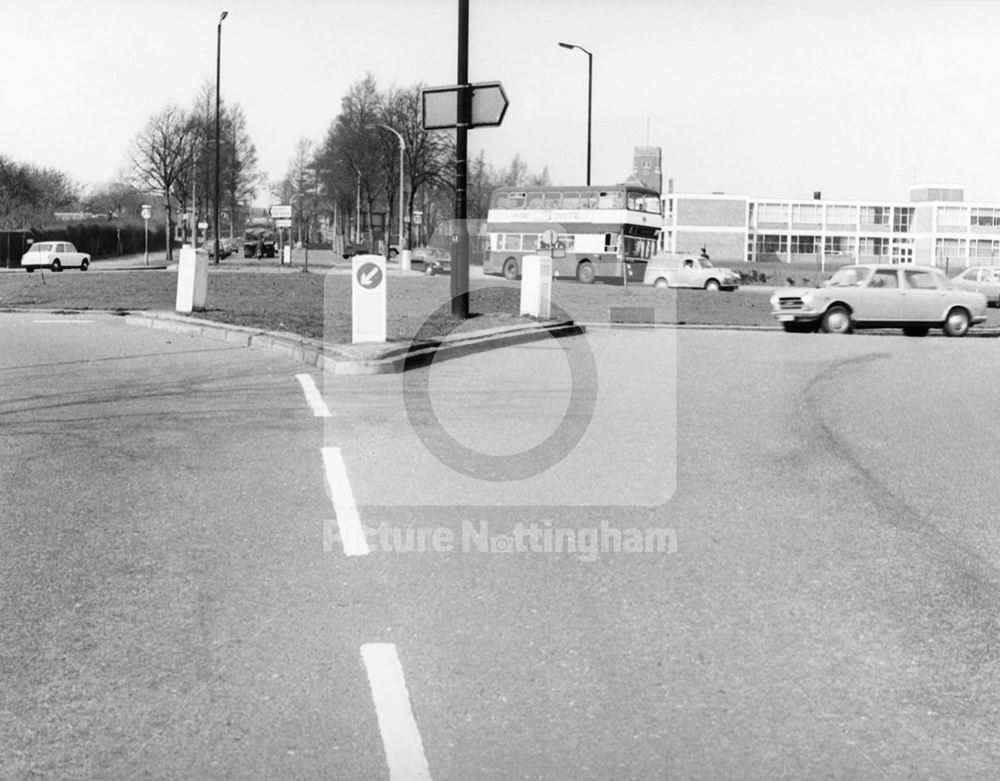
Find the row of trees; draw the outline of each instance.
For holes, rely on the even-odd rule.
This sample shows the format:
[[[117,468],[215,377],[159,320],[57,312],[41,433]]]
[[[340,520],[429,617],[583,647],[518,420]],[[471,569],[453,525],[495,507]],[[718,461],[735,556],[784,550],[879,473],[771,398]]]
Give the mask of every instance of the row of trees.
[[[14,230],[51,221],[55,212],[75,206],[80,199],[79,188],[65,174],[54,169],[42,168],[29,164],[18,163],[0,155],[0,230]]]
[[[216,144],[215,90],[212,84],[206,83],[188,111],[172,103],[150,118],[143,130],[134,137],[128,152],[128,178],[133,186],[146,192],[157,192],[163,197],[168,233],[172,234],[174,202],[180,213],[192,213],[197,221],[213,214],[215,198]],[[256,148],[247,130],[245,116],[239,104],[221,106],[219,124],[219,208],[224,214],[219,230],[227,226],[230,237],[243,229],[237,218],[243,205],[252,202],[264,178],[258,169]],[[167,257],[171,257],[170,243]]]
[[[296,145],[284,178],[269,185],[259,168],[257,154],[240,104],[221,104],[219,150],[221,233],[240,234],[248,207],[265,185],[282,203],[291,203],[298,229],[307,233],[320,216],[343,237],[361,236],[368,242],[380,237],[395,241],[401,207],[408,225],[406,241],[422,242],[454,214],[455,133],[424,130],[421,125],[421,86],[381,89],[370,73],[351,86],[341,102],[341,110],[319,144],[303,137]],[[215,193],[215,85],[206,81],[188,109],[171,103],[152,116],[128,147],[122,180],[98,187],[87,195],[62,172],[13,162],[0,155],[0,228],[10,229],[51,225],[55,212],[81,212],[138,219],[140,203],[158,203],[166,213],[166,235],[171,237],[176,215],[187,213],[211,223]],[[518,156],[505,168],[493,168],[482,154],[467,163],[467,209],[470,219],[485,217],[491,192],[500,185],[548,184],[548,169],[534,175]],[[397,132],[403,139],[405,149],[402,173]],[[404,201],[399,203],[400,175],[403,179]],[[414,213],[422,213],[422,225],[415,226]]]
[[[319,145],[306,138],[299,140],[284,179],[272,185],[272,192],[284,202],[293,204],[293,215],[300,225],[321,214],[334,222],[342,235],[364,234],[370,242],[376,215],[381,215],[385,238],[395,240],[400,208],[404,210],[407,243],[419,242],[432,235],[437,227],[454,215],[456,154],[454,132],[424,130],[422,126],[421,88],[419,84],[406,89],[380,89],[373,75],[369,74],[350,88],[341,101],[341,110]],[[548,184],[548,169],[534,175],[518,156],[507,168],[497,169],[487,163],[482,153],[467,164],[467,210],[469,218],[485,218],[491,192],[501,185]],[[403,138],[403,205],[399,205],[400,142],[396,132]],[[413,222],[415,211],[422,214],[420,227]]]

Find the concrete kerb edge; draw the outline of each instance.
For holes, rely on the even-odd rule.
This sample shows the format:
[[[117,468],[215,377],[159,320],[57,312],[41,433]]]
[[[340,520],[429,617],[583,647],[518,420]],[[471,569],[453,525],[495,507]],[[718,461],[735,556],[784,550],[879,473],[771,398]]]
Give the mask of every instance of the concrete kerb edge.
[[[527,325],[509,326],[464,334],[419,345],[388,346],[380,354],[370,357],[351,357],[348,347],[330,347],[317,340],[234,325],[229,325],[168,312],[128,312],[122,316],[127,324],[232,342],[241,346],[268,349],[282,353],[293,360],[342,375],[397,373],[428,364],[432,361],[455,358],[489,349],[550,337],[555,338],[581,334],[586,329],[571,321],[559,321]],[[368,345],[369,350],[380,348]]]

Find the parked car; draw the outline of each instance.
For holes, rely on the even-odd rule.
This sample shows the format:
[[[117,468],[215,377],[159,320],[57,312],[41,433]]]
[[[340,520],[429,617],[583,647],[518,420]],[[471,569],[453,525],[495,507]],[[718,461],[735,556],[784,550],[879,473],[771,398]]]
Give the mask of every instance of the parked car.
[[[411,267],[423,266],[425,273],[432,275],[438,273],[450,273],[451,256],[449,251],[438,247],[415,247],[411,252]]]
[[[345,259],[349,259],[355,255],[360,254],[369,254],[373,251],[365,244],[346,244],[341,254]]]
[[[842,268],[819,288],[785,288],[777,290],[770,298],[772,314],[787,331],[812,331],[820,329],[828,333],[846,333],[863,328],[901,328],[906,335],[923,336],[932,328],[942,328],[947,336],[961,337],[974,325],[986,320],[986,297],[981,293],[958,289],[938,268],[907,264],[897,265],[860,264]]]
[[[1000,307],[1000,268],[995,267],[978,266],[969,268],[951,279],[952,283],[959,288],[983,293],[987,298],[989,304]]]
[[[708,258],[688,254],[662,252],[653,256],[647,263],[644,275],[644,284],[660,287],[680,287],[710,290],[736,290],[740,284],[740,277],[734,272],[728,269],[715,267]]]
[[[70,267],[75,267],[83,271],[87,270],[92,259],[89,254],[77,252],[75,246],[68,242],[39,242],[32,245],[21,257],[21,265],[28,273],[32,273],[36,268],[47,268],[57,272]]]

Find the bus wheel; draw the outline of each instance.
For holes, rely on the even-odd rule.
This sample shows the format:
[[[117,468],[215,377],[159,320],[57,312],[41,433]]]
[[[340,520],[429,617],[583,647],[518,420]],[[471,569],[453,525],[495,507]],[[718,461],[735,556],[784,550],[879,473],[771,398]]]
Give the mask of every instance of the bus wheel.
[[[579,282],[586,284],[592,284],[595,279],[595,272],[592,264],[588,261],[582,261],[577,268],[577,278]]]
[[[507,259],[506,259],[502,267],[502,272],[505,279],[510,280],[516,280],[518,277],[518,267],[517,260],[512,257]]]

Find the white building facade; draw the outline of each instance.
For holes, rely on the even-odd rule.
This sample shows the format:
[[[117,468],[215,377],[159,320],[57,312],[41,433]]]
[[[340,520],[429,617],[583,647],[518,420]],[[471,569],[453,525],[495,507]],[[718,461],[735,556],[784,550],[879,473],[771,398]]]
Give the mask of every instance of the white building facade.
[[[660,239],[661,250],[695,253],[704,248],[715,261],[781,262],[822,268],[856,262],[895,263],[919,263],[951,269],[975,265],[1000,265],[1000,204],[965,203],[963,187],[947,185],[924,185],[911,187],[909,202],[824,201],[817,192],[812,200],[787,200],[716,194],[664,193],[664,229]]]

